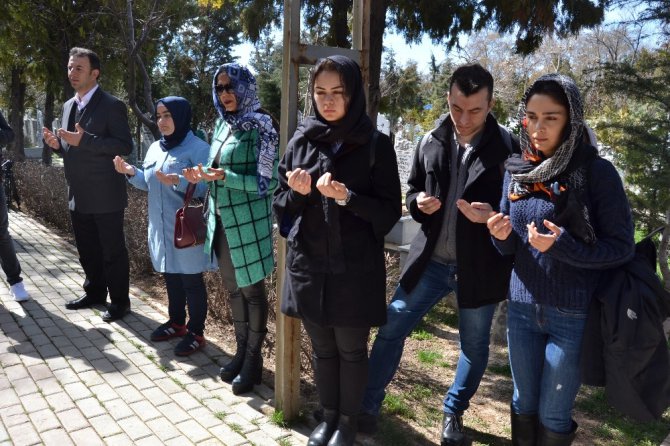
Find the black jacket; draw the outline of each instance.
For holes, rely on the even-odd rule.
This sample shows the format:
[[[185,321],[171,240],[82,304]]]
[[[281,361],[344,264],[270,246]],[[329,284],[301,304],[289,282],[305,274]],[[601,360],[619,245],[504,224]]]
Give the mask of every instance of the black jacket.
[[[14,132],[10,127],[1,113],[0,114],[0,149],[9,143],[14,139]]]
[[[399,283],[406,292],[410,292],[419,280],[435,248],[443,222],[450,175],[450,147],[453,134],[451,118],[447,116],[430,135],[424,146],[420,143],[414,156],[412,168],[408,181],[409,187],[406,200],[406,205],[414,219],[422,225],[411,245],[407,260]],[[462,213],[458,212],[456,227],[458,290],[457,296],[459,308],[475,308],[504,300],[507,294],[512,262],[511,257],[502,257],[492,244],[487,226],[470,222]],[[462,198],[469,202],[486,202],[497,210],[500,204],[504,169],[501,165],[511,153],[508,142],[504,141],[498,124],[493,116],[489,115],[487,119],[482,137],[470,159],[467,178]],[[425,214],[418,209],[416,199],[421,191],[431,193],[431,177],[437,179],[441,193],[442,207],[432,215]],[[512,151],[518,151],[518,142],[511,138]]]
[[[305,318],[322,326],[376,326],[386,322],[386,282],[383,239],[401,216],[401,193],[395,152],[389,138],[382,134],[378,135],[373,163],[370,154],[370,141],[357,147],[343,147],[334,155],[327,146],[309,141],[299,128],[293,136],[279,165],[279,186],[274,195],[273,208],[281,234],[287,241],[286,274],[282,296],[282,312],[290,316]],[[315,187],[317,179],[325,172],[331,172],[334,179],[345,184],[353,194],[347,206],[339,206],[331,199],[325,199]],[[287,184],[286,172],[298,167],[308,170],[312,178],[312,192],[307,196],[296,193]]]
[[[69,201],[74,197],[76,211],[83,213],[94,214],[114,212],[122,210],[127,206],[127,182],[124,176],[115,171],[113,160],[116,155],[123,156],[130,154],[132,150],[132,140],[129,128],[126,105],[118,99],[98,88],[85,108],[79,122],[85,133],[77,147],[71,147],[61,139],[60,155],[64,158],[65,175],[69,188]],[[67,128],[72,109],[76,104],[73,97],[63,105],[62,127]]]
[[[585,328],[581,355],[582,381],[586,385],[605,386],[606,399],[611,405],[623,413],[639,421],[658,420],[670,404],[670,356],[663,329],[663,322],[670,314],[670,295],[663,287],[655,272],[656,263],[655,248],[652,242],[647,239],[636,245],[636,254],[633,260],[620,267],[608,271],[602,276],[591,304]]]

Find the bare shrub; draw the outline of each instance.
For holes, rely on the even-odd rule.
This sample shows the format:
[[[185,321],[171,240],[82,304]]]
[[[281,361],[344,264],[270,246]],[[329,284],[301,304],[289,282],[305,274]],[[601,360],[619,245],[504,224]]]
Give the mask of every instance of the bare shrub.
[[[23,205],[22,209],[48,226],[56,230],[74,244],[67,202],[67,187],[62,166],[46,166],[38,160],[27,160],[14,165],[14,173]],[[125,236],[128,249],[132,277],[153,283],[152,290],[164,290],[161,274],[154,274],[149,255],[147,240],[147,225],[148,213],[146,193],[128,185],[129,202],[125,214]],[[222,323],[230,329],[232,319],[227,297],[228,293],[223,286],[218,271],[204,273],[208,296],[208,311],[211,318]],[[264,348],[264,356],[273,362],[276,349],[277,281],[276,270],[266,280],[269,304],[269,313],[268,334]],[[311,344],[303,328],[301,332],[301,365],[304,372],[303,384],[311,385]],[[399,274],[397,253],[386,253],[387,279],[387,301],[393,295]],[[275,231],[275,255],[278,235]],[[234,342],[234,337],[230,336],[229,342]]]

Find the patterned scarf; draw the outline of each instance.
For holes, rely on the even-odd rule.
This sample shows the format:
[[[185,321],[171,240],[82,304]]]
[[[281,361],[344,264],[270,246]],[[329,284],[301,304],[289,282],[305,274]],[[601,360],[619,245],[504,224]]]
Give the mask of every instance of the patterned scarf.
[[[212,88],[212,93],[214,105],[222,119],[226,121],[233,131],[249,131],[255,128],[259,134],[259,143],[256,149],[258,194],[264,197],[268,192],[269,184],[273,176],[275,160],[279,143],[279,136],[273,125],[272,117],[267,114],[260,112],[261,105],[257,95],[256,79],[247,67],[234,63],[227,63],[219,67],[214,76]],[[217,78],[224,71],[230,79],[230,83],[233,88],[237,103],[237,111],[228,113],[220,101],[215,89]]]
[[[536,82],[543,81],[552,81],[558,83],[566,93],[570,105],[569,116],[569,132],[567,137],[550,158],[543,159],[541,155],[532,145],[526,129],[522,127],[520,133],[520,145],[522,153],[521,160],[517,157],[510,160],[506,166],[512,174],[512,180],[510,184],[510,196],[520,197],[530,193],[534,183],[544,183],[565,171],[575,149],[582,138],[584,125],[583,118],[583,107],[581,97],[577,87],[573,80],[566,76],[555,73],[540,76]],[[518,118],[521,123],[526,116],[526,105],[532,85],[526,92],[519,106]]]
[[[597,149],[584,140],[583,104],[577,87],[573,80],[561,74],[553,73],[541,76],[537,81],[552,81],[558,83],[566,93],[570,107],[567,137],[550,158],[544,158],[542,154],[533,147],[525,127],[521,128],[520,137],[521,155],[514,155],[506,161],[505,167],[511,174],[508,195],[511,201],[518,200],[528,195],[539,192],[547,194],[555,206],[552,219],[555,224],[568,228],[571,234],[589,244],[594,242],[596,238],[588,212],[588,170],[591,163],[598,156]],[[525,118],[527,101],[532,85],[526,92],[520,104],[518,117],[521,122]]]

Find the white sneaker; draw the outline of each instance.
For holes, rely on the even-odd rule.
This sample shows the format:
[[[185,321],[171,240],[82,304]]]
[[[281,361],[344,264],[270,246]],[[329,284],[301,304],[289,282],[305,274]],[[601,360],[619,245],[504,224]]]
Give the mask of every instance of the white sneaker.
[[[30,296],[26,290],[24,286],[23,282],[19,282],[11,285],[10,289],[10,293],[15,301],[20,302],[26,301],[26,300],[30,299]]]

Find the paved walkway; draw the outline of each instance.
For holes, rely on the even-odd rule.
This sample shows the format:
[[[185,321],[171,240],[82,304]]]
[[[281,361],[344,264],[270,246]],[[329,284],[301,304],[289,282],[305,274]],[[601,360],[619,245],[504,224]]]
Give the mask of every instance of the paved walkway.
[[[239,397],[233,395],[229,386],[218,379],[219,362],[225,361],[226,356],[221,349],[211,343],[203,350],[185,359],[178,359],[172,352],[177,340],[153,344],[148,341],[151,331],[166,319],[166,309],[156,305],[140,290],[131,286],[132,313],[122,321],[108,324],[99,319],[102,308],[73,311],[65,310],[64,303],[80,295],[83,278],[75,248],[36,221],[21,213],[10,212],[10,228],[22,266],[25,286],[33,298],[19,305],[11,299],[6,281],[0,279],[0,445],[138,445],[305,445],[309,429],[291,430],[283,429],[270,422],[272,390],[258,385],[255,393]]]

